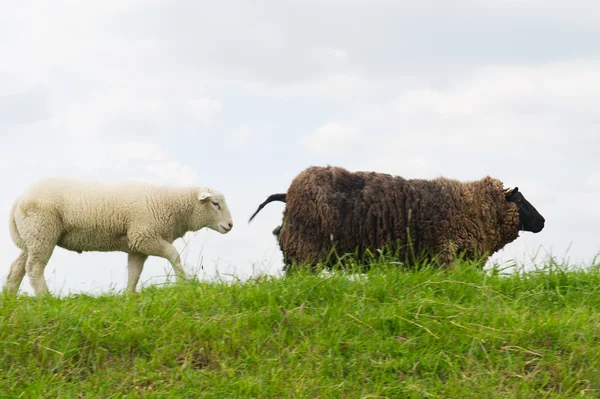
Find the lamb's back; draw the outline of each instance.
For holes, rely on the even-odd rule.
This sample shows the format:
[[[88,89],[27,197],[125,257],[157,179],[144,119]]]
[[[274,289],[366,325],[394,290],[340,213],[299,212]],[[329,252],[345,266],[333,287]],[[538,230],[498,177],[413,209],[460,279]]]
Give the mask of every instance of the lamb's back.
[[[65,229],[73,229],[79,227],[122,229],[131,221],[131,216],[144,210],[147,200],[153,189],[151,185],[141,182],[107,182],[60,178],[49,178],[32,185],[19,199],[20,207],[26,214],[32,211],[47,212],[57,214],[64,225]]]

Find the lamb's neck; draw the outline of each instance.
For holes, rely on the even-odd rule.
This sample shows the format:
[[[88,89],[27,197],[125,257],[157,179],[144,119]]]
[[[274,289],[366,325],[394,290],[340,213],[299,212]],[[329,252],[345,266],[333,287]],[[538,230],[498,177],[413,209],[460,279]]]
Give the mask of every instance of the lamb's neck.
[[[178,191],[174,197],[174,207],[172,217],[173,229],[174,236],[177,238],[183,237],[187,232],[194,231],[194,226],[192,225],[194,208],[195,209],[193,201],[195,201],[196,197],[194,193],[190,193],[190,189],[178,189]]]

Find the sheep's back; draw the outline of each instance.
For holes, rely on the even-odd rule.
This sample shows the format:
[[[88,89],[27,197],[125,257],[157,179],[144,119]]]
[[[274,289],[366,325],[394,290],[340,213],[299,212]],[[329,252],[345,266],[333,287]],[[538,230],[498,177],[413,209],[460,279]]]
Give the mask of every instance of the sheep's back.
[[[148,212],[149,199],[152,191],[152,186],[139,182],[120,182],[116,183],[87,181],[72,179],[46,179],[31,186],[19,199],[19,206],[25,215],[35,212],[57,215],[66,231],[79,231],[110,230],[116,232],[124,232],[136,213]]]
[[[410,238],[415,250],[420,251],[425,245],[436,245],[437,236],[434,231],[438,222],[445,217],[445,210],[440,199],[445,194],[439,185],[423,180],[409,180],[387,174],[372,172],[350,172],[342,168],[330,167],[323,168],[313,167],[306,170],[295,178],[288,191],[287,204],[284,214],[284,225],[280,233],[280,245],[288,260],[311,261],[324,258],[334,244],[338,254],[357,251],[361,254],[369,247],[372,251],[386,245],[399,244],[400,255],[404,256],[408,238],[407,227],[410,232]]]

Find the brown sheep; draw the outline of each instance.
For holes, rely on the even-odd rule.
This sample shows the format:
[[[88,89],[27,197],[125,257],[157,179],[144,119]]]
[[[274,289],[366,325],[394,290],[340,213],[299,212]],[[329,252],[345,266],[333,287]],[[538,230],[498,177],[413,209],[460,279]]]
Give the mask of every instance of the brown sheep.
[[[340,167],[322,167],[312,166],[295,176],[286,194],[273,194],[259,207],[250,220],[268,203],[274,201],[286,202],[282,225],[273,232],[278,238],[283,253],[286,273],[292,265],[322,263],[332,266],[339,258],[329,256],[333,251],[339,256],[349,253],[357,254],[360,261],[369,253],[377,254],[377,250],[389,248],[407,264],[413,264],[426,258],[436,260],[446,266],[452,263],[456,254],[468,259],[485,261],[489,256],[517,238],[520,230],[537,233],[543,229],[545,220],[517,189],[504,189],[502,182],[489,176],[476,181],[464,182],[442,177],[431,180],[404,178],[376,172],[351,172]]]

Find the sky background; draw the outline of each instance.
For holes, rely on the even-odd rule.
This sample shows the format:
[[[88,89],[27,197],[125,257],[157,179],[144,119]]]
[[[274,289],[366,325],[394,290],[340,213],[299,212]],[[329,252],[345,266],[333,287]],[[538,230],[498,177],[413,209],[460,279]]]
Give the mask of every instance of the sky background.
[[[245,278],[255,273],[280,274],[283,259],[271,232],[280,222],[284,203],[271,203],[248,225],[248,218],[269,194],[285,191],[294,177],[307,166],[332,164],[354,170],[372,170],[416,178],[449,177],[471,181],[489,174],[520,190],[546,218],[546,228],[540,234],[525,233],[494,256],[491,261],[531,263],[531,257],[552,255],[576,263],[589,263],[600,248],[600,1],[479,0],[411,1],[340,0],[298,1],[191,1],[156,0],[48,1],[4,0],[0,18],[0,213],[5,222],[0,231],[0,283],[4,284],[11,263],[19,252],[8,234],[9,209],[14,199],[30,184],[45,176],[67,176],[108,180],[140,179],[162,184],[210,186],[224,192],[234,219],[234,228],[227,236],[206,229],[176,241],[188,271],[209,279],[217,273]],[[98,293],[126,287],[126,253],[76,253],[57,248],[44,272],[52,293]],[[150,257],[139,281],[144,285],[163,282],[172,269],[165,259]],[[21,287],[23,292],[34,293],[26,276]]]

